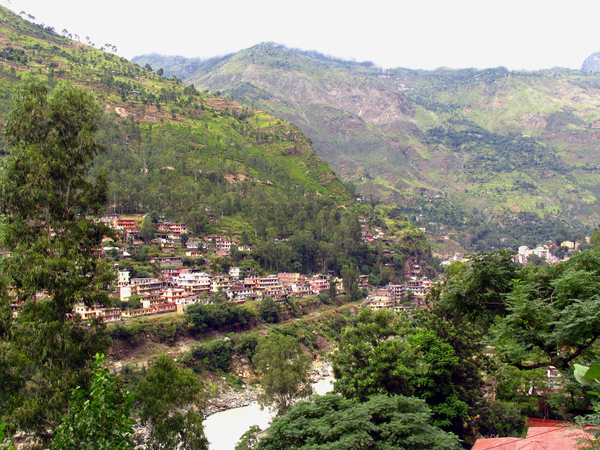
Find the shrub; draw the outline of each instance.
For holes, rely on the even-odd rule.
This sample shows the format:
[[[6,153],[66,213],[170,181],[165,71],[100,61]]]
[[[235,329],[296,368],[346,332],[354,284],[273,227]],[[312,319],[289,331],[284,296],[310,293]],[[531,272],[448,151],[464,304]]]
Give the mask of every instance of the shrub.
[[[220,369],[226,372],[229,368],[231,363],[232,343],[228,340],[215,340],[201,343],[191,347],[190,351],[186,353],[182,359],[182,362],[195,370],[201,370],[203,368],[213,371]]]

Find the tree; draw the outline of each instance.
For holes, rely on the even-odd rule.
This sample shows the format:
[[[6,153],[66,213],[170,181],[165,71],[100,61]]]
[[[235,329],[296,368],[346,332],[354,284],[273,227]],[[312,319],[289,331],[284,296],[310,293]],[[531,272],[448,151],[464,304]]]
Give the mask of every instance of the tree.
[[[155,220],[153,215],[147,214],[143,221],[142,227],[140,229],[140,236],[144,241],[146,243],[150,243],[155,237],[156,232],[158,231],[158,227]]]
[[[481,390],[484,385],[482,374],[486,372],[490,363],[489,357],[484,354],[485,347],[483,330],[474,323],[466,319],[464,315],[446,306],[438,300],[445,286],[433,286],[429,293],[427,300],[430,305],[428,308],[423,308],[417,318],[418,323],[425,329],[433,332],[441,341],[450,345],[458,359],[458,363],[452,367],[452,383],[458,391],[459,399],[467,404],[472,409],[476,408],[481,399]]]
[[[252,425],[241,437],[240,440],[236,443],[235,450],[251,450],[255,448],[259,442],[258,435],[261,431],[260,427],[256,425]]]
[[[149,443],[149,448],[153,450],[179,448],[187,450],[208,450],[208,442],[205,438],[202,423],[203,417],[197,407],[201,400],[202,392],[202,386],[199,380],[190,369],[183,369],[177,366],[171,357],[163,355],[155,360],[153,365],[147,376],[141,380],[135,394],[135,403],[140,411],[140,420],[151,427]]]
[[[391,270],[389,267],[385,267],[381,269],[380,276],[380,285],[383,286],[388,285],[391,279]]]
[[[337,295],[337,289],[336,284],[334,280],[331,280],[329,286],[327,293],[328,296],[331,303],[334,303]]]
[[[518,267],[513,260],[513,252],[509,250],[500,250],[491,252],[483,252],[470,256],[470,261],[467,267],[459,266],[456,271],[451,270],[442,301],[445,306],[463,314],[468,319],[474,321],[480,321],[486,325],[492,322],[495,316],[505,314],[508,307],[506,296],[512,289],[514,285],[513,280],[517,279]]]
[[[0,425],[0,449],[3,450],[15,450],[11,443],[10,442],[5,436],[4,429],[7,425],[3,423],[1,424]],[[246,450],[242,448],[241,450]]]
[[[518,437],[522,436],[527,426],[526,422],[526,418],[515,404],[495,401],[488,404],[483,404],[478,410],[479,419],[477,422],[477,430],[479,435],[484,436],[513,437]]]
[[[163,76],[164,72],[163,68],[159,68],[156,73],[157,73],[158,76]]]
[[[185,249],[186,247],[186,245],[189,239],[189,235],[187,233],[183,233],[180,236],[180,240],[181,244]]]
[[[54,430],[67,408],[70,390],[79,385],[85,387],[90,379],[88,369],[94,354],[102,352],[108,342],[103,328],[94,323],[89,330],[72,313],[75,302],[110,305],[108,287],[115,281],[115,273],[109,265],[96,257],[104,237],[116,237],[110,229],[92,218],[99,215],[107,198],[107,181],[103,173],[90,181],[89,172],[93,158],[103,149],[93,140],[101,112],[92,95],[65,82],[60,82],[51,94],[42,80],[27,73],[14,93],[14,104],[5,124],[6,139],[12,148],[0,175],[0,210],[3,215],[3,231],[0,242],[12,255],[0,261],[0,271],[8,288],[0,291],[0,333],[2,349],[0,355],[0,404],[5,405],[1,413],[11,433],[18,429],[34,433],[43,444],[52,439]],[[9,313],[11,303],[22,306],[16,319]]]
[[[596,400],[600,395],[597,391],[588,391],[587,393],[595,397],[596,401],[593,407],[593,413],[585,416],[580,416],[575,418],[578,425],[586,431],[587,435],[578,440],[582,444],[581,448],[592,449],[600,449],[600,406]],[[600,379],[600,364],[594,364],[590,367],[583,366],[578,364],[574,364],[574,375],[576,379],[581,385],[586,386],[597,383]]]
[[[406,334],[407,325],[400,316],[386,310],[374,312],[367,308],[361,308],[357,320],[356,326],[345,328],[342,333],[338,350],[334,355],[333,362],[333,371],[336,379],[335,390],[348,398],[355,398],[361,401],[365,401],[370,397],[379,393],[393,393],[405,395],[413,395],[413,390],[409,384],[410,370],[397,362],[406,359],[401,355],[410,350],[404,339],[393,339],[393,337],[402,336]]]
[[[522,369],[533,369],[541,367],[554,366],[565,375],[569,371],[571,362],[594,344],[600,336],[600,253],[592,252],[585,252],[557,265],[542,267],[528,266],[521,275],[520,281],[506,298],[508,313],[494,328],[494,342],[497,354],[502,356],[507,361]]]
[[[592,232],[590,239],[590,243],[594,251],[600,251],[600,229],[597,229]],[[560,242],[556,244],[560,246]],[[598,227],[600,228],[600,223]]]
[[[450,345],[442,341],[432,331],[413,329],[401,318],[394,313],[383,310],[373,312],[367,308],[361,308],[356,327],[346,328],[341,335],[339,349],[334,356],[333,369],[336,380],[335,391],[350,399],[365,401],[379,394],[416,396],[426,401],[433,412],[434,425],[453,430],[461,428],[467,412],[467,405],[459,396],[459,391],[453,379],[454,368],[459,364],[459,359]]]
[[[271,334],[268,338],[261,338],[258,343],[253,361],[254,366],[263,375],[261,386],[264,392],[258,396],[258,401],[261,407],[273,408],[278,415],[283,414],[290,408],[294,401],[308,397],[313,392],[309,377],[310,362],[301,349],[300,345],[293,337],[275,334]]]
[[[266,297],[260,301],[259,308],[259,314],[263,321],[267,323],[275,323],[279,322],[279,318],[280,308],[279,304],[273,301],[272,297]]]
[[[429,410],[423,401],[415,398],[399,396],[378,395],[363,403],[358,403],[333,394],[317,396],[310,402],[303,402],[293,406],[287,414],[275,418],[271,424],[265,437],[260,440],[256,449],[261,450],[281,450],[288,449],[307,450],[328,449],[332,450],[363,449],[383,450],[394,449],[416,450],[437,449],[453,449],[457,450],[461,448],[455,435],[443,431],[431,424]]]
[[[355,301],[359,298],[358,283],[358,279],[359,273],[356,267],[351,267],[347,265],[344,265],[341,271],[342,281],[346,295],[351,301]]]
[[[73,390],[69,408],[69,414],[64,417],[56,432],[55,442],[57,450],[69,450],[75,448],[85,450],[124,450],[133,449],[135,443],[132,441],[134,420],[130,418],[130,412],[132,397],[119,385],[115,376],[110,374],[108,369],[104,368],[104,355],[95,355],[94,372],[89,390],[89,398],[81,387]]]

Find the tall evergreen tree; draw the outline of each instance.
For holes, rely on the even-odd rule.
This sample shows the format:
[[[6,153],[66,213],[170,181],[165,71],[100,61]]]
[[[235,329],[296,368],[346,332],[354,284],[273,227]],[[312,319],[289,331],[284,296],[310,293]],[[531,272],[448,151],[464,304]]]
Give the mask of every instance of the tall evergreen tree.
[[[52,438],[53,431],[67,407],[70,390],[78,385],[85,386],[89,380],[88,370],[94,354],[101,352],[106,342],[101,327],[85,328],[72,314],[75,303],[108,304],[108,287],[114,280],[114,272],[97,254],[104,236],[114,236],[110,229],[90,217],[98,215],[107,199],[107,182],[102,174],[94,180],[88,179],[88,171],[94,158],[101,149],[93,138],[102,112],[90,93],[61,81],[52,93],[40,78],[27,73],[14,93],[14,105],[5,125],[6,139],[12,147],[0,174],[0,210],[3,215],[1,243],[12,255],[0,261],[0,271],[4,280],[1,296],[0,336],[2,349],[0,353],[0,403],[3,407],[0,420],[9,423],[9,433],[19,429],[36,434],[42,445]],[[18,317],[12,318],[10,312],[11,306],[19,308]]]

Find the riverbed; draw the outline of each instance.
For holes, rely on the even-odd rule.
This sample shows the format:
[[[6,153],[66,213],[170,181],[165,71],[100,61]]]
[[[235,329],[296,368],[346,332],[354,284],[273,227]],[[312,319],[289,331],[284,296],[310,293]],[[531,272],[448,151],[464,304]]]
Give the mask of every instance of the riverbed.
[[[210,443],[209,450],[234,450],[235,445],[243,434],[253,425],[257,425],[264,430],[268,425],[272,418],[271,413],[266,409],[261,411],[260,406],[254,402],[247,406],[222,411],[211,415],[204,420],[205,434]],[[316,394],[323,395],[333,389],[333,376],[327,376],[312,385]]]

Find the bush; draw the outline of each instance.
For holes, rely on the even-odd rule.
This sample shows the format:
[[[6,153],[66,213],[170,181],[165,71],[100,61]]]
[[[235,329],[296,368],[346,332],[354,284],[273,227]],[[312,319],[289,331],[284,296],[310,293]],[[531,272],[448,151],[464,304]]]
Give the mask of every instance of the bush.
[[[526,427],[526,419],[521,414],[519,409],[515,404],[496,401],[485,406],[479,410],[480,418],[476,425],[480,435],[487,437],[519,437],[523,435]]]
[[[226,372],[229,368],[231,363],[232,343],[228,340],[213,340],[195,345],[182,357],[182,362],[195,370],[200,370],[204,368],[208,370],[215,371],[219,369]]]
[[[246,355],[251,360],[254,356],[259,337],[258,333],[245,333],[247,334],[237,335],[235,342],[234,349],[237,353]]]
[[[275,303],[271,297],[267,297],[260,301],[259,309],[259,314],[262,320],[267,323],[275,323],[279,322],[280,312],[280,308],[279,304]]]
[[[112,329],[110,333],[112,340],[120,340],[128,343],[131,345],[136,345],[140,342],[140,338],[141,328],[137,322],[131,322],[124,325],[122,324],[116,324]]]
[[[256,314],[251,306],[239,306],[235,303],[222,299],[215,298],[213,303],[208,304],[196,303],[189,305],[186,309],[186,316],[191,330],[196,333],[200,333],[208,329],[219,330],[234,327],[248,328],[256,319]]]
[[[327,293],[323,292],[322,292],[318,297],[322,304],[323,303],[324,305],[328,305],[332,303],[332,302],[329,295]]]

